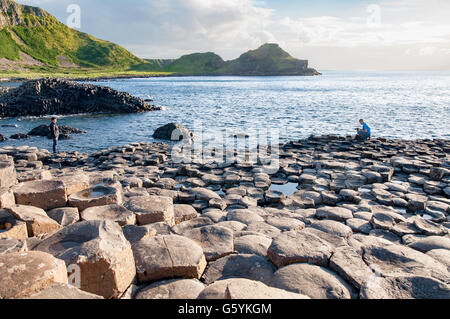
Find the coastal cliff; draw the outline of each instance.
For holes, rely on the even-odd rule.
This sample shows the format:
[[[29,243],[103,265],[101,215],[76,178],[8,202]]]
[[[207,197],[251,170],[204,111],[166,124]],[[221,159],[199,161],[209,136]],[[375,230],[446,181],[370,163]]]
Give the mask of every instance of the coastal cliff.
[[[153,70],[163,72],[172,72],[176,74],[189,75],[219,75],[242,76],[310,76],[321,75],[318,71],[308,66],[308,60],[302,60],[294,58],[277,44],[271,43],[267,43],[255,50],[251,50],[243,54],[235,60],[225,61],[218,55],[212,52],[190,54],[173,61],[167,60],[166,65],[162,67],[158,60],[146,60],[154,66]]]
[[[248,51],[235,60],[225,61],[215,53],[210,52],[185,55],[177,59],[141,59],[117,44],[98,39],[90,35],[68,27],[53,16],[40,8],[19,4],[11,0],[0,0],[0,70],[9,73],[13,76],[19,73],[25,75],[29,73],[40,74],[57,77],[72,74],[86,74],[100,72],[99,77],[117,74],[129,74],[133,76],[177,75],[221,75],[266,76],[301,75],[321,75],[316,70],[308,67],[308,61],[296,59],[276,44],[268,43],[255,50]]]
[[[267,76],[301,75],[321,75],[316,70],[308,67],[308,60],[300,60],[293,57],[285,51],[277,44],[265,44],[256,50],[249,51],[241,55],[238,59],[227,62],[223,68],[219,69],[218,73],[226,75],[244,75]]]
[[[37,72],[50,71],[58,68],[67,69],[90,68],[117,68],[126,69],[146,62],[132,54],[117,44],[98,39],[90,35],[71,28],[62,23],[49,13],[39,8],[20,4],[10,0],[0,0],[0,70],[31,71]]]

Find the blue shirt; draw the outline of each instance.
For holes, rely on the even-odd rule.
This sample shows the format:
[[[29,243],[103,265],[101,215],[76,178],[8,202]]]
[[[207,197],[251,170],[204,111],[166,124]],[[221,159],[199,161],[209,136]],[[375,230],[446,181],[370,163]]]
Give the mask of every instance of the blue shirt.
[[[367,133],[370,137],[371,133],[371,130],[369,126],[365,123],[363,124],[363,128],[361,129],[366,130],[367,130]]]

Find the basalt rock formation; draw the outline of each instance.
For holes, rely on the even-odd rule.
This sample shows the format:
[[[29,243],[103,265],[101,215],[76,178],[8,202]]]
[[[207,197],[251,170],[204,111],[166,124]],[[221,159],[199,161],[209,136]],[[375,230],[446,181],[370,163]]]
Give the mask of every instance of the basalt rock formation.
[[[37,136],[46,137],[50,139],[52,138],[52,137],[49,125],[44,124],[37,127],[30,131],[27,135],[32,136]],[[65,136],[69,136],[72,134],[83,134],[87,132],[76,128],[65,126],[58,126],[60,135]]]
[[[172,141],[190,140],[194,138],[194,133],[189,130],[186,128],[178,124],[174,123],[170,123],[168,124],[163,126],[156,129],[153,135],[154,139],[155,138]]]
[[[0,298],[31,297],[37,293],[65,299],[67,295],[58,295],[53,283],[67,284],[66,271],[80,270],[80,289],[77,294],[90,293],[91,297],[116,298],[223,298],[246,299],[250,298],[375,299],[450,299],[450,141],[441,139],[408,141],[375,138],[363,143],[355,142],[351,137],[313,136],[309,138],[279,145],[279,168],[268,171],[257,157],[237,158],[238,150],[226,148],[226,155],[180,163],[171,146],[160,143],[133,143],[88,154],[75,152],[52,155],[48,151],[26,146],[0,148],[0,209],[0,241],[0,283]],[[45,282],[36,280],[36,265],[47,266]],[[288,183],[294,187],[294,193],[277,192],[274,186]],[[7,269],[15,269],[13,277]]]
[[[136,113],[157,110],[155,106],[149,105],[139,98],[131,96],[130,94],[117,91],[111,88],[107,87],[76,83],[71,81],[58,79],[41,79],[26,82],[17,88],[12,88],[0,96],[0,117],[36,116],[53,115],[53,114],[64,115],[86,113],[108,113],[112,114],[127,113]]]

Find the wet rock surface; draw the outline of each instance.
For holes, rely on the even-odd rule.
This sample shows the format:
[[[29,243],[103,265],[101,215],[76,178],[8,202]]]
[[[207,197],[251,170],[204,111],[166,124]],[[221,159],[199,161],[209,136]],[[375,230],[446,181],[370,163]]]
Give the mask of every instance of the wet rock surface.
[[[89,154],[63,153],[52,156],[48,151],[26,146],[0,148],[0,207],[0,238],[6,238],[1,247],[0,258],[6,258],[13,268],[21,266],[8,257],[19,253],[45,251],[69,264],[79,264],[88,275],[82,281],[81,292],[50,284],[25,293],[10,290],[8,298],[54,296],[59,290],[63,296],[118,298],[327,298],[448,298],[450,239],[450,142],[445,140],[402,141],[378,138],[359,144],[347,137],[314,136],[309,138],[280,145],[279,170],[267,172],[259,161],[202,162],[180,163],[172,161],[170,146],[160,143],[134,143]]]
[[[68,204],[69,206],[78,208],[81,212],[91,207],[104,206],[114,204],[118,205],[122,204],[123,198],[122,200],[121,188],[119,187],[95,186],[79,192],[73,194],[68,197]]]
[[[36,127],[26,134],[29,136],[36,136],[45,137],[49,139],[53,138],[52,137],[51,130],[49,125],[41,125],[37,127]],[[60,136],[69,136],[73,134],[83,134],[87,132],[76,128],[66,126],[58,125]]]
[[[171,141],[182,141],[180,140],[188,141],[194,138],[194,134],[190,131],[187,128],[175,123],[170,123],[168,124],[163,126],[156,129],[153,135],[154,138],[166,140]]]

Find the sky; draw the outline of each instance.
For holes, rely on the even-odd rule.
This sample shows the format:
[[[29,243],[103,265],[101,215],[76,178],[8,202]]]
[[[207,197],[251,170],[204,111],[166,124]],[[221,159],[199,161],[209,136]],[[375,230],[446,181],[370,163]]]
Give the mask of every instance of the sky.
[[[96,37],[119,44],[141,58],[177,58],[182,55],[197,52],[215,52],[226,60],[235,59],[241,54],[268,42],[277,43],[294,57],[309,60],[310,66],[322,70],[450,70],[450,0],[273,0],[80,0],[18,0],[19,3],[41,7],[57,17],[60,21]],[[77,19],[78,10],[73,11],[73,3],[79,7],[79,19]]]

